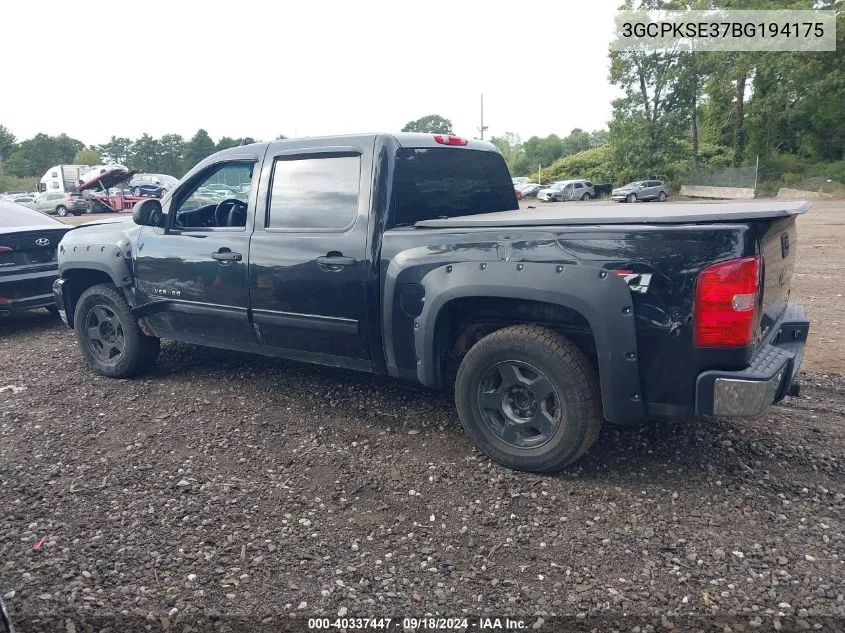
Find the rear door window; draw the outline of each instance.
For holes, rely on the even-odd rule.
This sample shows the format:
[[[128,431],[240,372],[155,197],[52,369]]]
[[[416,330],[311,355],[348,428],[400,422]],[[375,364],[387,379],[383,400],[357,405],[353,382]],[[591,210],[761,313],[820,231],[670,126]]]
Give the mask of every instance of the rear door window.
[[[511,177],[502,156],[496,152],[447,148],[401,148],[397,151],[394,183],[393,226],[406,226],[425,220],[519,209]]]
[[[274,163],[267,222],[268,229],[326,230],[346,230],[352,226],[357,215],[360,184],[361,160],[359,155],[279,158]]]

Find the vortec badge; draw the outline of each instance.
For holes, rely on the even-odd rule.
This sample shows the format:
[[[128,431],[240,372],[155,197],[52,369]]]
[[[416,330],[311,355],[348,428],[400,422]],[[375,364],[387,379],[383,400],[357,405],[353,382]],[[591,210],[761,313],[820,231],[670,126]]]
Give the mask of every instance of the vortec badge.
[[[39,238],[35,240],[35,244],[39,246],[47,246],[50,244],[50,240],[47,238]]]

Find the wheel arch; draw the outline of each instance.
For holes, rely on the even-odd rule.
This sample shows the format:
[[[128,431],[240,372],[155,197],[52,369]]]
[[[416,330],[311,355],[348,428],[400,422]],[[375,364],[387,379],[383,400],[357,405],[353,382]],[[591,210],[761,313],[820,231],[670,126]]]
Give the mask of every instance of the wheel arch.
[[[429,271],[421,281],[426,293],[422,313],[415,319],[414,330],[418,380],[429,387],[441,387],[443,382],[443,365],[453,326],[451,317],[459,306],[469,303],[502,302],[504,314],[512,314],[514,302],[524,303],[526,320],[515,322],[537,323],[539,313],[547,306],[559,316],[566,315],[572,319],[566,322],[578,324],[580,320],[588,326],[595,348],[594,356],[599,375],[604,415],[610,422],[625,423],[644,418],[631,293],[627,284],[619,277],[600,268],[547,263],[498,261],[494,262],[472,262],[444,265]]]
[[[84,267],[67,268],[62,271],[61,277],[65,282],[62,287],[62,297],[65,305],[64,307],[69,327],[74,328],[73,320],[77,303],[80,297],[85,290],[93,286],[104,283],[110,283],[115,285],[120,293],[122,292],[119,285],[105,265],[89,264]]]

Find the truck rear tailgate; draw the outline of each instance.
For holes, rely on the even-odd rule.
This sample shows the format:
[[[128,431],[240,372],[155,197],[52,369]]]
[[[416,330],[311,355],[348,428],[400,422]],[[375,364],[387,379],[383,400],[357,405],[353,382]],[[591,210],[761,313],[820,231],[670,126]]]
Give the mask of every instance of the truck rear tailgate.
[[[789,298],[796,259],[797,241],[796,219],[794,215],[774,221],[753,223],[760,236],[762,263],[762,299],[760,319],[760,330],[761,338],[765,339],[773,326],[783,314]]]

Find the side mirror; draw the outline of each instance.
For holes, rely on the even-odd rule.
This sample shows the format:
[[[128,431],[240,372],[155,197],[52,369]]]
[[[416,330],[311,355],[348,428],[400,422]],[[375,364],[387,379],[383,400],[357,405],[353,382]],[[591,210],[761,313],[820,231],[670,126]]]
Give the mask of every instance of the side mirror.
[[[136,203],[133,208],[133,221],[140,226],[163,227],[164,223],[164,216],[160,201],[155,198],[149,198]]]

